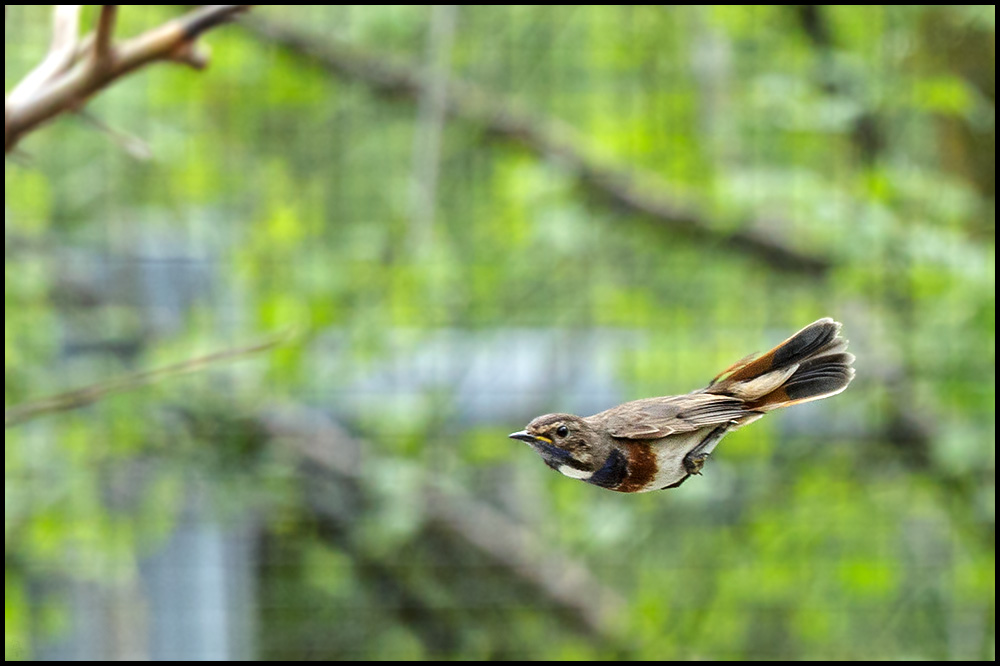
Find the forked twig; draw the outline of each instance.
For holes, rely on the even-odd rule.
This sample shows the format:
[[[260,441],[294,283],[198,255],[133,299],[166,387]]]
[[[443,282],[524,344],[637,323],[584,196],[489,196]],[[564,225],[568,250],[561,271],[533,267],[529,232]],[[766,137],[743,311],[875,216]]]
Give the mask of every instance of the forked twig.
[[[196,44],[198,37],[208,30],[232,19],[235,15],[248,9],[252,5],[212,5],[199,7],[186,15],[116,45],[112,39],[117,16],[117,5],[102,5],[94,33],[83,39],[78,37],[80,5],[59,5],[55,9],[52,43],[48,54],[41,64],[20,82],[5,100],[5,154],[14,150],[21,138],[45,122],[62,113],[78,109],[92,96],[119,78],[152,62],[161,61],[181,62],[200,69],[207,65],[207,56]]]

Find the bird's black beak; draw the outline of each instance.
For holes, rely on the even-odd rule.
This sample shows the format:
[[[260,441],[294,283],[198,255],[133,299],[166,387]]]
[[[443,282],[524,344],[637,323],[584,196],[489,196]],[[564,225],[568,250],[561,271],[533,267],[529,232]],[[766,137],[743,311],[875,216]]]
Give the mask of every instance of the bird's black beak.
[[[551,443],[551,440],[545,437],[533,435],[524,430],[509,434],[509,438],[523,441],[530,444],[541,442]]]

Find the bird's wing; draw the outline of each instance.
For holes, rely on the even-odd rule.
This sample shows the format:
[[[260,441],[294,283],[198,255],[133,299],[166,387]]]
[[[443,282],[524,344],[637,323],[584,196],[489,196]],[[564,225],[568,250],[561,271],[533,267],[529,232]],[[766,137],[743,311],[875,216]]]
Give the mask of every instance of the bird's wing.
[[[672,434],[687,432],[710,426],[738,422],[754,414],[747,409],[742,400],[726,396],[698,393],[647,399],[630,402],[589,418],[603,423],[608,433],[615,437],[630,439],[659,439]]]

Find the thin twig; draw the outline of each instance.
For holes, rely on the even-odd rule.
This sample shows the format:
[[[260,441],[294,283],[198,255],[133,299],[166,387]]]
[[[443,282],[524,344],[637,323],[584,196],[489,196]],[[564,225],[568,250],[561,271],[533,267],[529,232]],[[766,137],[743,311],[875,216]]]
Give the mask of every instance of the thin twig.
[[[110,396],[133,390],[173,377],[193,373],[222,362],[236,360],[275,348],[290,341],[292,335],[286,332],[253,345],[221,351],[154,369],[125,375],[77,389],[21,404],[5,410],[5,429],[22,424],[46,415],[73,410],[88,406]]]
[[[80,109],[76,115],[81,121],[99,131],[132,158],[144,162],[153,159],[153,150],[147,142],[136,136],[111,127],[101,119],[85,109]]]
[[[112,55],[112,46],[113,34],[116,22],[118,5],[102,5],[97,25],[93,53],[98,67],[105,67],[109,66]]]

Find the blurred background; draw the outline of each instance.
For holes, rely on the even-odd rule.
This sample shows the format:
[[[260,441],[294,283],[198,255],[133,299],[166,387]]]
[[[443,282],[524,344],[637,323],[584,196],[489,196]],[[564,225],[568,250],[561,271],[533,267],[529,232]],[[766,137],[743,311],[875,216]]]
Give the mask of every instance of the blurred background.
[[[62,117],[26,137],[5,163],[5,658],[251,658],[986,659],[995,659],[995,7],[831,7],[262,6],[204,36],[213,53],[206,71],[159,63],[137,71],[97,95],[82,114]],[[749,352],[765,350],[822,315],[840,320],[857,358],[855,383],[838,397],[782,411],[727,437],[700,476],[671,491],[625,496],[564,478],[507,435],[546,411],[593,413],[628,399],[688,392]],[[7,92],[42,59],[49,45],[51,6],[7,6],[4,79]],[[182,6],[122,6],[115,35],[132,36],[183,14]],[[98,10],[88,6],[81,25],[92,27]]]

